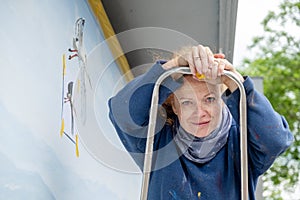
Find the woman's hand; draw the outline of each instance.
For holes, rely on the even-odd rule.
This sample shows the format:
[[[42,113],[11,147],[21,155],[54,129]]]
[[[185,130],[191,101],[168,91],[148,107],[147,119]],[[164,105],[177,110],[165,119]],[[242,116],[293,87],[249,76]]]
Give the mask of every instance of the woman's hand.
[[[204,75],[208,79],[215,79],[221,76],[224,70],[230,71],[234,73],[238,76],[241,81],[245,81],[244,80],[240,73],[238,73],[234,67],[230,62],[226,60],[224,54],[213,54],[209,47],[201,46],[203,45],[198,45],[187,49],[180,54],[163,65],[163,68],[167,70],[174,67],[183,66],[189,66],[190,69],[193,75],[196,77],[197,73]],[[229,78],[225,76],[222,76],[222,82],[233,92],[237,87],[235,83]]]
[[[166,63],[163,66],[164,69],[168,69],[179,66],[189,66],[191,71],[194,76],[197,72],[201,74],[205,74],[208,70],[208,66],[212,66],[213,64],[213,58],[214,60],[213,54],[209,48],[201,45],[197,45],[199,46],[194,46],[190,48],[186,49],[182,52],[180,52],[177,56]]]
[[[244,82],[244,78],[243,77],[234,67],[228,60],[224,59],[223,59],[217,58],[219,59],[215,59],[216,65],[220,74],[217,75],[221,76],[222,83],[226,85],[231,92],[235,91],[238,87],[234,81],[230,78],[224,75],[222,75],[224,72],[224,70],[229,71],[235,74],[240,81],[243,82]]]
[[[162,66],[166,69],[168,69],[179,66],[189,66],[192,73],[195,75],[196,73],[197,72],[201,74],[205,74],[207,72],[208,68],[208,67],[213,65],[214,56],[210,49],[201,45],[197,45],[199,46],[195,46],[184,49],[183,51],[178,53],[177,56],[166,63]]]

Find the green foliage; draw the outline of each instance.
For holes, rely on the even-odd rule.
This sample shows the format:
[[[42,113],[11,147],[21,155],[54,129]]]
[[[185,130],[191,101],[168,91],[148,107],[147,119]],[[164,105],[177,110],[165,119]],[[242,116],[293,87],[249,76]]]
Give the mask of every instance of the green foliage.
[[[291,129],[294,134],[295,140],[293,144],[281,157],[277,159],[273,166],[266,173],[263,178],[264,184],[269,186],[264,188],[267,192],[266,199],[284,199],[281,192],[283,189],[287,191],[293,192],[294,187],[299,180],[300,164],[300,74],[300,4],[299,0],[283,0],[279,7],[278,12],[269,12],[262,23],[264,30],[264,35],[255,37],[252,44],[249,48],[257,54],[252,59],[248,58],[244,60],[244,64],[243,73],[252,76],[262,76],[264,79],[264,93],[268,98],[275,109],[286,118],[289,123]]]

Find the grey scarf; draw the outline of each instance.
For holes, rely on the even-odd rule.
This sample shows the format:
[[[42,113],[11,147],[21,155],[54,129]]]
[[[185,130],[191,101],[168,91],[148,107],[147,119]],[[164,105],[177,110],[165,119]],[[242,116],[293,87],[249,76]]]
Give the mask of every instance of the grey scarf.
[[[182,127],[175,124],[177,131],[177,135],[173,138],[178,147],[181,152],[187,158],[192,161],[199,163],[205,163],[209,161],[214,158],[221,148],[226,144],[232,120],[232,116],[227,106],[224,104],[222,111],[222,116],[218,127],[207,136],[205,137],[197,137],[185,131]]]

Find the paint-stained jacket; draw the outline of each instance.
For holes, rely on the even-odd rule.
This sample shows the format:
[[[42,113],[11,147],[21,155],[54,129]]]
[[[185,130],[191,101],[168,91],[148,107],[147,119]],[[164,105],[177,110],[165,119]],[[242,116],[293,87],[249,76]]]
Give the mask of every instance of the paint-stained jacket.
[[[156,127],[156,132],[154,141],[153,170],[151,174],[148,195],[148,199],[155,200],[181,199],[222,200],[226,199],[235,200],[240,199],[241,194],[240,189],[241,180],[240,161],[240,154],[239,109],[239,90],[234,91],[236,92],[231,93],[227,91],[222,96],[224,101],[227,105],[234,119],[229,132],[227,143],[217,154],[212,160],[204,164],[195,163],[189,160],[185,156],[180,155],[173,140],[175,133],[173,127],[165,123],[165,119],[164,114],[159,115]],[[293,140],[293,137],[284,118],[274,111],[268,100],[254,89],[252,80],[248,77],[245,78],[244,85],[247,97],[248,127],[248,158],[249,180],[249,199],[256,199],[254,195],[258,177],[266,171],[272,164],[276,157],[286,150]],[[153,85],[160,75],[166,71],[161,67],[162,62],[157,62],[148,72],[136,78],[125,86],[118,94],[109,100],[110,118],[124,146],[131,155],[139,167],[143,170],[143,165],[149,114]],[[165,101],[168,96],[182,84],[169,77],[164,82],[160,89],[159,100],[160,104]]]

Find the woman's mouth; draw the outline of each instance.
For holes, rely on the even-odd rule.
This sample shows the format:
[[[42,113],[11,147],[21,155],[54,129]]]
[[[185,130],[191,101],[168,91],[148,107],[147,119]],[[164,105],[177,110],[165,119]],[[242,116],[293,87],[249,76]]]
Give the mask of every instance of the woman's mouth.
[[[210,123],[210,121],[205,121],[201,122],[192,122],[193,125],[202,126],[202,125],[206,125]]]

